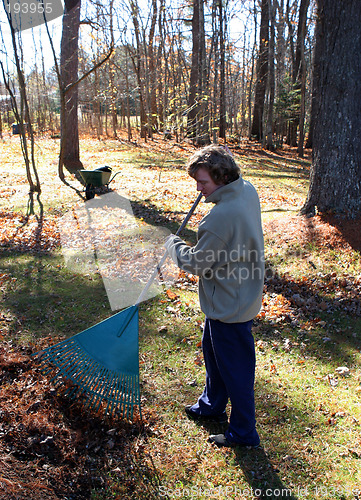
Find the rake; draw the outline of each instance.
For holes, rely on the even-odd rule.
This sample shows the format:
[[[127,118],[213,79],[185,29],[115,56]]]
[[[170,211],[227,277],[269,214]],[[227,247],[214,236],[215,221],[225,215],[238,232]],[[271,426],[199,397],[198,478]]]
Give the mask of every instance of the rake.
[[[167,257],[166,251],[156,267],[135,304],[70,338],[49,347],[35,354],[39,362],[41,371],[46,375],[53,374],[51,381],[56,387],[68,385],[64,395],[74,398],[81,398],[86,405],[96,412],[101,411],[109,415],[121,415],[125,418],[132,419],[134,407],[138,406],[141,417],[139,374],[139,315],[138,306],[145,298],[149,289],[159,272]],[[175,235],[177,235],[183,230],[201,199],[200,193]]]

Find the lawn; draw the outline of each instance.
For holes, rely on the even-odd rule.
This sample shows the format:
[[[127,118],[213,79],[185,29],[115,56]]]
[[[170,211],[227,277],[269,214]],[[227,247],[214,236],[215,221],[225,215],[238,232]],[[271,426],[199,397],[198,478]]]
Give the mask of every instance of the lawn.
[[[360,221],[345,222],[330,215],[308,219],[297,215],[307,195],[310,158],[299,160],[291,149],[272,153],[261,150],[256,144],[246,141],[231,149],[242,169],[244,178],[255,185],[260,195],[266,247],[267,270],[262,311],[255,320],[254,330],[257,358],[256,389],[256,415],[263,448],[255,450],[219,450],[207,443],[207,434],[221,429],[196,425],[184,416],[184,406],[195,401],[203,387],[205,373],[201,349],[203,317],[198,304],[196,278],[181,273],[174,284],[140,306],[140,369],[142,404],[142,421],[137,413],[132,421],[105,419],[86,410],[78,402],[67,399],[39,371],[31,354],[65,337],[69,337],[113,314],[101,276],[97,268],[76,269],[67,267],[61,247],[61,227],[67,214],[82,208],[84,200],[56,177],[58,141],[46,137],[37,139],[37,164],[43,189],[34,215],[27,216],[28,189],[17,136],[8,136],[0,144],[4,182],[0,188],[0,285],[2,294],[0,325],[2,342],[0,362],[1,440],[0,490],[2,498],[81,499],[220,498],[235,499],[272,498],[357,500],[361,483],[361,409],[361,308]],[[114,192],[129,199],[139,227],[177,229],[197,195],[193,180],[186,175],[185,164],[194,146],[159,139],[145,144],[111,140],[98,141],[89,137],[80,140],[84,169],[108,165],[118,174],[110,186]],[[197,224],[209,207],[200,203],[183,236],[191,243],[195,241]],[[103,230],[115,246],[122,235],[114,225]],[[69,183],[78,189],[82,186],[69,177]]]

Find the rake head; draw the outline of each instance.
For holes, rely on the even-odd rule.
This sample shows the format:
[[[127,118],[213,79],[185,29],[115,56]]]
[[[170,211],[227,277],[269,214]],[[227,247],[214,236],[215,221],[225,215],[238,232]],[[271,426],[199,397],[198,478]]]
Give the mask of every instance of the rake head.
[[[138,334],[138,310],[135,305],[114,315],[100,323],[70,338],[49,347],[35,355],[39,360],[41,370],[47,375],[55,373],[51,380],[54,385],[59,387],[66,382],[70,382],[69,388],[64,391],[67,396],[77,398],[81,397],[86,405],[96,412],[101,411],[109,415],[119,415],[132,420],[134,405],[140,407]]]

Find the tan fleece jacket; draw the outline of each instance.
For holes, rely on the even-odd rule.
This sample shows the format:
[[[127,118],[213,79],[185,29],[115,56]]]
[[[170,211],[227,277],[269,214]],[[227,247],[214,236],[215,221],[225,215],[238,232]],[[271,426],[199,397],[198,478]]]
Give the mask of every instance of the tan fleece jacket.
[[[206,317],[228,323],[245,322],[254,318],[261,308],[264,276],[264,248],[259,199],[254,186],[241,178],[218,189],[205,199],[205,203],[216,203],[199,224],[197,245],[190,247],[181,238],[171,235],[165,245],[174,262],[183,270],[199,276],[199,294],[200,306]]]

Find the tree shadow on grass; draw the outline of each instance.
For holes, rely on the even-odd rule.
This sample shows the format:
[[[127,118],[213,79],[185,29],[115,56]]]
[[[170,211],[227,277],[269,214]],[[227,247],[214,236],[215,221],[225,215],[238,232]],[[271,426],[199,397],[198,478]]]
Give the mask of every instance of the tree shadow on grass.
[[[263,447],[252,449],[237,446],[231,449],[232,458],[230,459],[242,470],[245,481],[248,483],[248,487],[237,487],[238,492],[242,494],[246,498],[268,498],[272,499],[279,498],[288,498],[292,500],[296,500],[297,498],[290,488],[280,479],[277,468],[273,465]],[[227,424],[222,425],[210,422],[205,423],[195,423],[196,426],[202,427],[210,434],[215,434],[224,433],[227,428]],[[234,485],[230,485],[228,492],[229,496],[236,493]],[[224,491],[227,496],[227,485],[224,485]]]
[[[306,347],[307,354],[311,356],[317,354],[317,360],[329,363],[330,359],[335,364],[346,364],[354,362],[352,351],[360,348],[360,341],[357,335],[352,335],[352,325],[345,331],[345,323],[353,324],[356,331],[358,322],[361,322],[361,301],[359,296],[347,296],[347,289],[340,287],[336,289],[337,295],[334,289],[328,290],[329,278],[308,279],[304,277],[298,280],[294,279],[289,274],[279,275],[270,262],[266,262],[265,292],[275,301],[274,310],[276,317],[272,320],[266,309],[263,317],[258,316],[254,323],[261,326],[257,331],[256,335],[257,339],[282,341],[290,335],[294,335],[294,340],[310,342],[308,348]],[[282,311],[282,303],[277,306],[277,296],[285,297],[288,309]],[[300,349],[296,344],[293,349]]]
[[[11,338],[18,339],[29,337],[37,338],[50,335],[55,336],[68,336],[77,333],[109,315],[109,306],[105,290],[100,276],[87,276],[77,275],[64,268],[64,263],[60,255],[49,253],[30,253],[13,251],[9,248],[0,253],[0,263],[1,271],[7,278],[3,285],[2,304],[6,326],[6,330]]]
[[[238,463],[243,472],[245,479],[248,483],[250,492],[256,498],[266,498],[270,499],[287,498],[292,500],[296,500],[297,496],[292,492],[291,488],[287,487],[284,482],[280,479],[277,469],[271,463],[267,454],[261,446],[260,448],[252,450],[247,450],[240,448],[236,448],[234,453],[236,462]],[[245,494],[244,489],[242,494]]]
[[[326,223],[336,228],[341,235],[347,243],[351,246],[353,250],[361,252],[361,218],[349,220],[331,215],[321,215],[321,220]],[[311,221],[313,219],[308,219]]]
[[[159,227],[159,225],[166,227],[175,233],[183,221],[188,212],[189,211],[164,211],[160,209],[155,205],[149,202],[141,202],[131,201],[131,206],[135,217],[145,219],[143,220],[151,225]],[[182,237],[193,242],[196,242],[196,230],[189,229],[186,227],[182,232]]]

